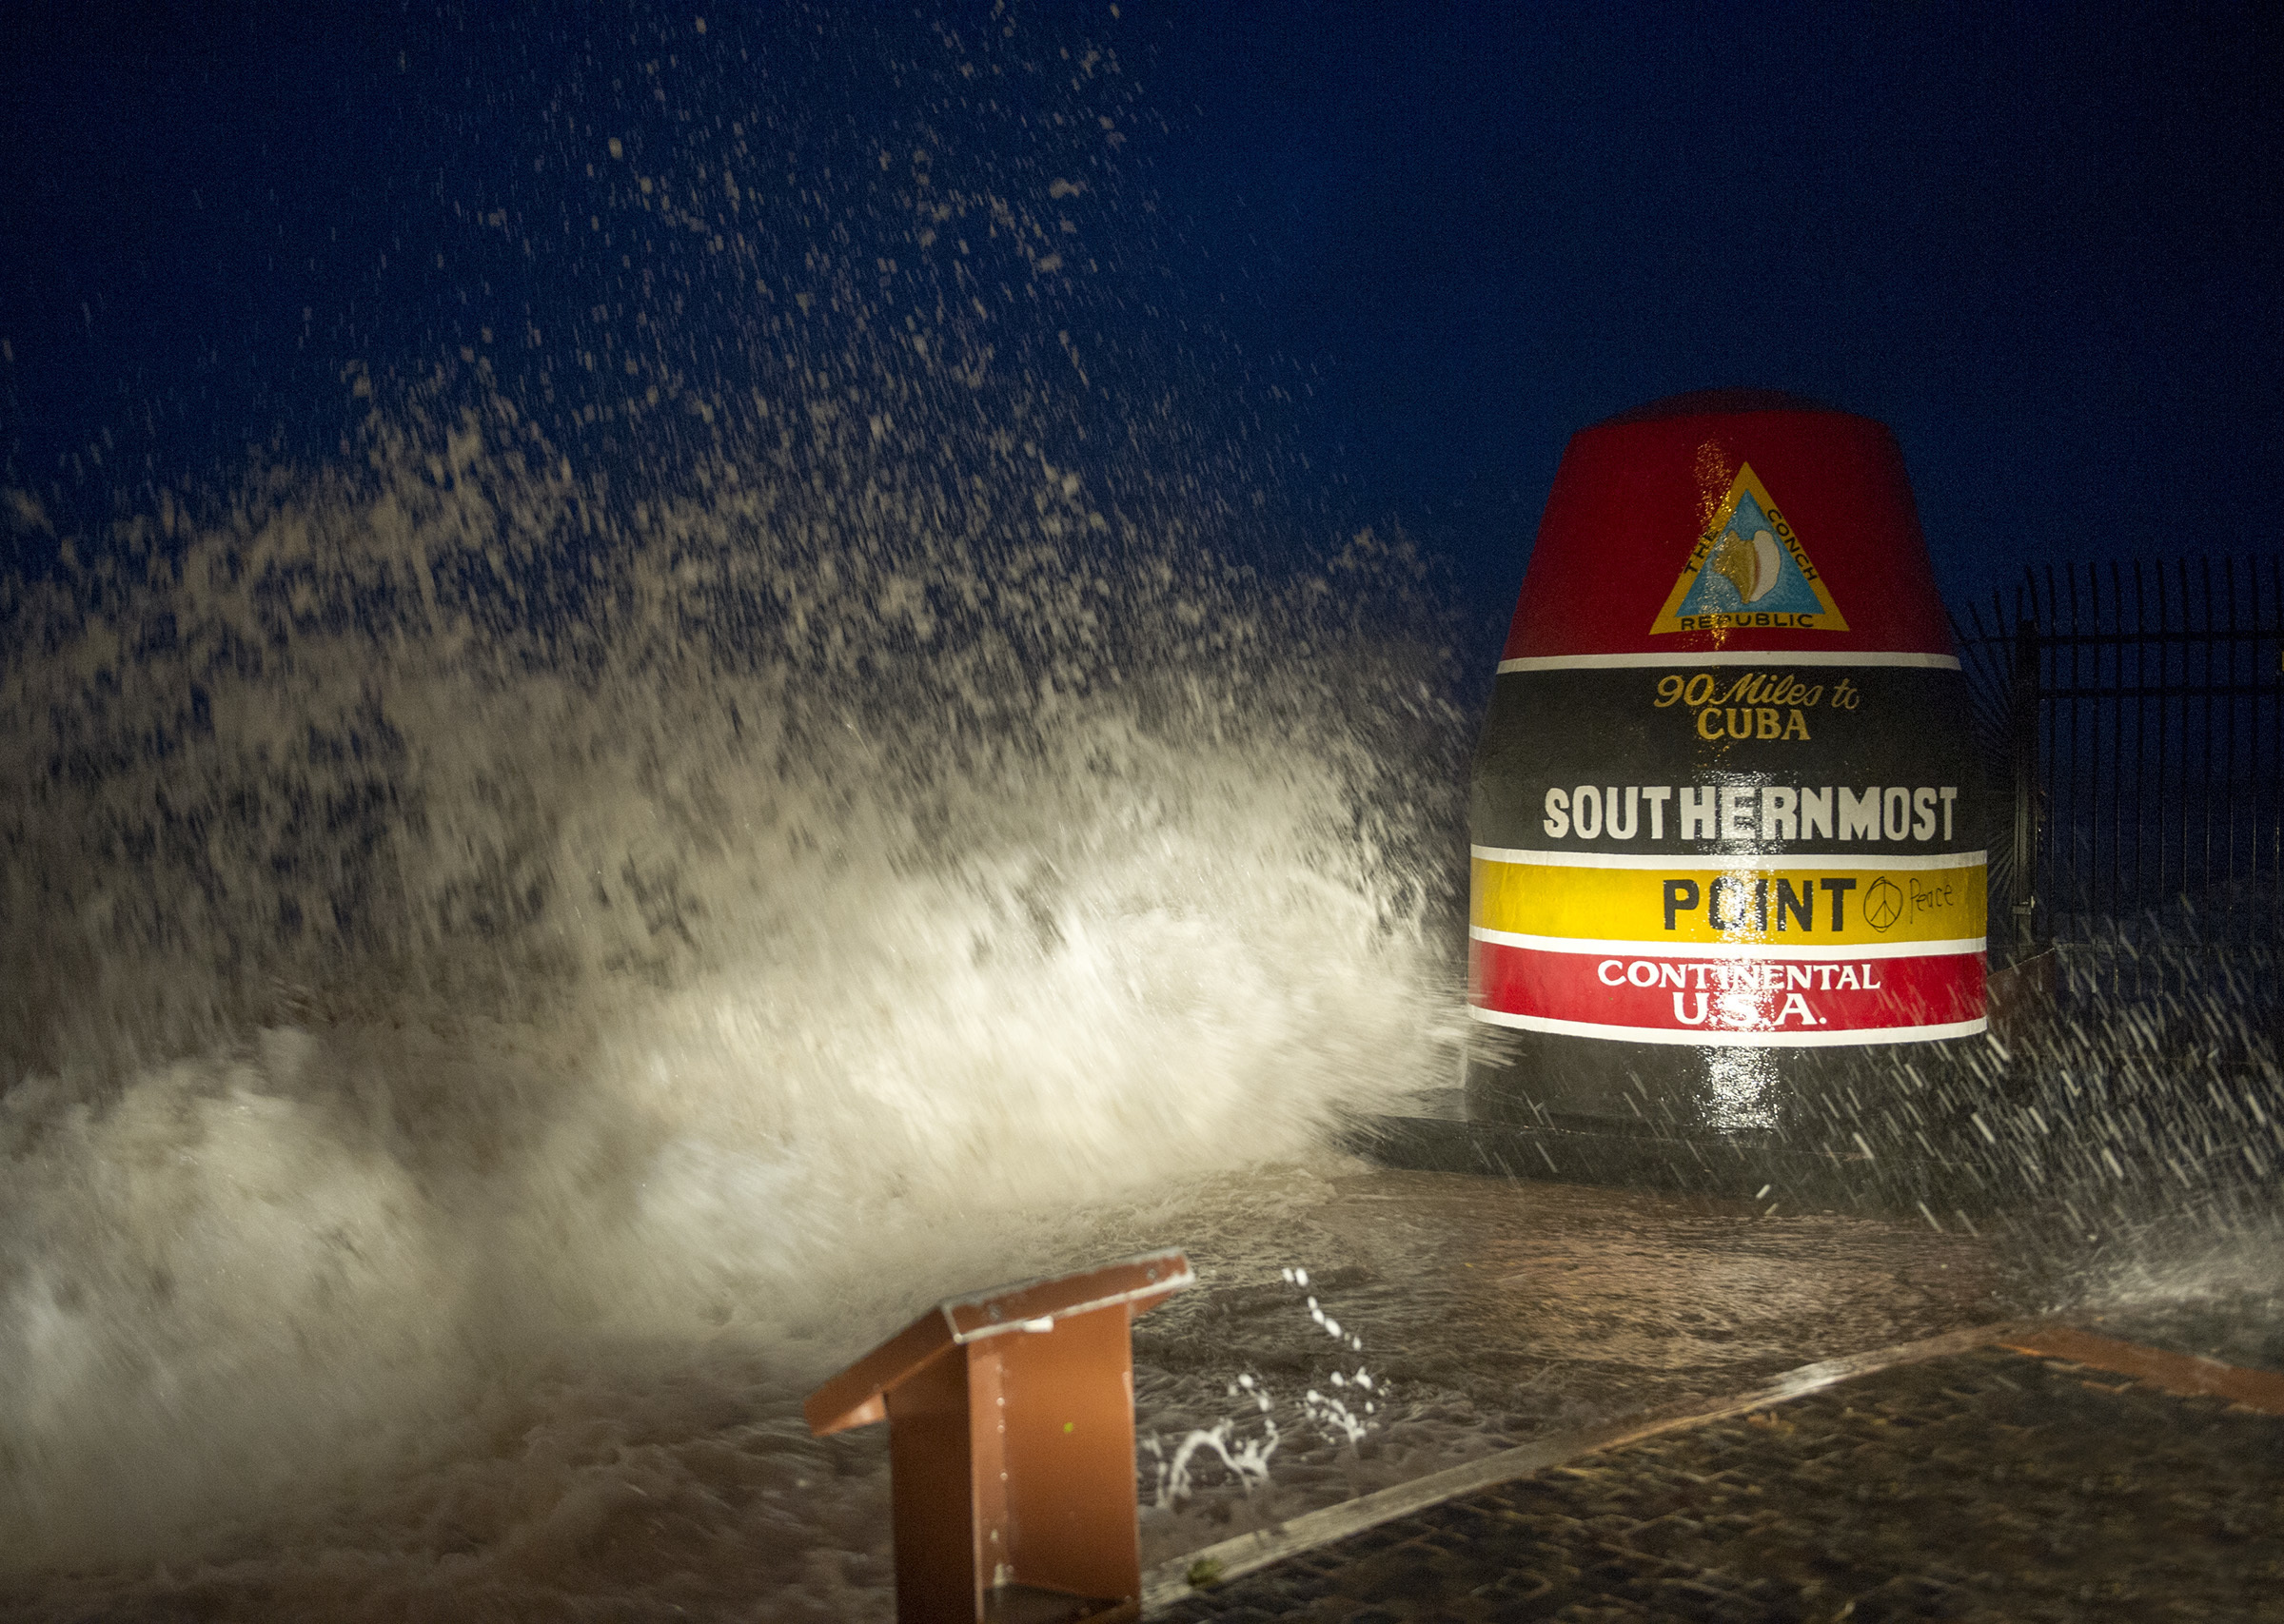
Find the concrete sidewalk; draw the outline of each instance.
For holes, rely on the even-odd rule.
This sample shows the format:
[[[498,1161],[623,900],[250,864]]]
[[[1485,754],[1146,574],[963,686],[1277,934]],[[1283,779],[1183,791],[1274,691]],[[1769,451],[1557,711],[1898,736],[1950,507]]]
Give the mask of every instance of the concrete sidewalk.
[[[1226,1543],[1150,1578],[1144,1615],[1166,1620],[1400,1624],[1404,1621],[1759,1621],[2208,1619],[2284,1622],[2284,1379],[2041,1324],[1969,1333],[1804,1371],[1734,1407],[1609,1437],[1517,1451]]]

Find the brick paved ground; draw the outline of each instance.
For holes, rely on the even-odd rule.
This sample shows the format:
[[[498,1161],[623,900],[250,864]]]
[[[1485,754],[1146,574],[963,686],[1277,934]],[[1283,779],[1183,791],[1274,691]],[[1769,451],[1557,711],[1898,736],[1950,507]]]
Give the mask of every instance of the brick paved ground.
[[[1624,1446],[1429,1509],[1181,1599],[1157,1618],[1234,1624],[1274,1619],[1336,1624],[1423,1624],[1427,1621],[1798,1621],[1905,1619],[2284,1621],[2284,1419],[2205,1399],[2182,1399],[2077,1365],[1988,1348],[1859,1379],[1773,1410]]]

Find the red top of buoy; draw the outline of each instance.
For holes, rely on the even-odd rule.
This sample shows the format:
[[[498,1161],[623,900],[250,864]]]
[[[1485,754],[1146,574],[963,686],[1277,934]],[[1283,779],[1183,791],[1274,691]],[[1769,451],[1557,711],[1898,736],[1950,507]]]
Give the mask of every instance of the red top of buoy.
[[[1933,576],[1899,445],[1883,423],[1772,391],[1700,391],[1636,408],[1574,435],[1559,466],[1507,639],[1504,659],[1591,655],[1691,655],[1711,651],[1955,654],[1948,621]]]

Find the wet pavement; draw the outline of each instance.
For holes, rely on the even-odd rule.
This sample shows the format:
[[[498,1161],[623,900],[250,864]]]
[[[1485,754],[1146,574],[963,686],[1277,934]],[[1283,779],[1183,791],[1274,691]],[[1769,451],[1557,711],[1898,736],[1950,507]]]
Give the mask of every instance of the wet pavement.
[[[1543,1533],[1527,1550],[1462,1502],[1525,1493],[1511,1451],[1539,1451],[1538,1472],[1604,1452],[1608,1483],[1649,1457],[1644,1428],[1717,1410],[1817,1361],[1844,1360],[1979,1325],[2063,1314],[2103,1334],[2284,1370],[2283,1241],[2205,1228],[2176,1245],[2160,1227],[2072,1234],[1933,1223],[1920,1211],[1818,1210],[1786,1202],[1394,1169],[1332,1157],[1198,1179],[1030,1226],[976,1214],[971,1244],[932,1269],[933,1296],[1179,1242],[1201,1282],[1135,1322],[1144,1565],[1178,1580],[1192,1561],[1250,1527],[1292,1527],[1419,1493],[1356,1547],[1325,1544],[1191,1597],[1159,1589],[1174,1617],[1439,1618],[1645,1616],[1623,1584],[1702,1583],[1788,1617],[1825,1618],[1896,1576],[1850,1547],[1829,1573],[1783,1538],[1839,1502],[1800,1474],[1761,1482],[1761,1497],[1559,1512],[1620,1552],[1635,1548],[1619,1523],[1701,1524],[1700,1544],[1635,1551],[1648,1565],[1596,1591],[1610,1556]],[[895,1615],[886,1429],[811,1438],[797,1398],[916,1309],[896,1301],[802,1344],[565,1346],[542,1368],[501,1366],[499,1382],[404,1437],[423,1450],[160,1555],[0,1575],[0,1618],[113,1620],[442,1617],[755,1618],[822,1624]],[[1266,1487],[1205,1469],[1185,1497],[1155,1477],[1189,1430],[1231,1425],[1236,1441],[1262,1444],[1272,1419],[1281,1429]],[[2056,1501],[2057,1537],[2099,1534],[2104,1515],[2137,1516],[2191,1489],[2145,1472],[2119,1500]],[[1374,1428],[1356,1444],[1305,1413],[1309,1396],[1357,1393],[1368,1366]],[[1938,1580],[1995,1616],[1976,1575],[2012,1573],[2003,1550]],[[1435,1575],[1387,1566],[1441,1527]],[[1841,1479],[1921,1485],[1906,1451],[1894,1464]],[[1736,1420],[1719,1423],[1751,1444],[1797,1437]],[[1770,1399],[1787,1424],[1817,1433],[1809,1405]],[[1547,1582],[1536,1601],[1497,1586],[1528,1572]],[[1685,1468],[1711,1481],[1774,1459]],[[2242,1565],[2275,1534],[2253,1527],[2235,1558]],[[1530,1492],[1584,1494],[1575,1481],[1546,1475]],[[1446,1474],[1482,1469],[1496,1476],[1453,1490]],[[1682,1491],[1644,1479],[1640,1504]],[[1701,1447],[1668,1430],[1658,1450]],[[1243,1396],[1274,1393],[1273,1417]],[[1345,1336],[1310,1317],[1311,1297]]]
[[[1137,1414],[1144,1444],[1144,1564],[1165,1561],[1269,1519],[1286,1519],[1506,1449],[1598,1424],[1701,1410],[1804,1364],[2031,1314],[2042,1306],[2037,1280],[1993,1238],[1934,1231],[1920,1217],[1791,1210],[1763,1202],[1351,1165],[1327,1181],[1290,1172],[1217,1207],[1190,1206],[1176,1230],[1133,1230],[1134,1242],[1178,1234],[1202,1282],[1135,1322]],[[1207,1457],[1195,1497],[1175,1512],[1154,1502],[1150,1440],[1171,1452],[1187,1432],[1233,1421],[1240,1438],[1259,1438],[1263,1426],[1232,1383],[1244,1376],[1277,1399],[1278,1440],[1269,1484],[1247,1495]],[[1333,1380],[1363,1368],[1378,1382],[1372,1429],[1352,1452],[1338,1432],[1306,1422],[1292,1403],[1309,1390],[1364,1399]],[[1309,1315],[1311,1298],[1363,1346],[1335,1342]],[[1281,1271],[1306,1264],[1309,1283],[1295,1286]]]
[[[2008,1333],[2009,1347],[1957,1335],[1798,1396],[1577,1455],[1319,1543],[1248,1575],[1243,1540],[1157,1574],[1148,1615],[1180,1621],[1424,1624],[1428,1621],[1687,1619],[1742,1623],[1920,1618],[1987,1620],[2173,1619],[2284,1620],[2284,1379],[2049,1325]],[[1352,1525],[1373,1515],[1361,1505],[1345,1514]]]

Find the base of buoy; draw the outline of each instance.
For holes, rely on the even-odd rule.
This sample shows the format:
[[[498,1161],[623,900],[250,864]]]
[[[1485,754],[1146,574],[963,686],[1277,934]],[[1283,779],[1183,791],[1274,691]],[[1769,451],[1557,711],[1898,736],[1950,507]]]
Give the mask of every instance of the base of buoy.
[[[1998,1086],[2005,1066],[2003,1050],[1983,1035],[1943,1041],[1808,1048],[1673,1046],[1480,1027],[1468,1042],[1465,1078],[1466,1117],[1477,1122],[1603,1135],[1713,1139],[1741,1145],[1763,1138],[1791,1143],[1817,1138],[1859,1116],[1869,1103],[1912,1097],[1920,1121],[1930,1123],[1954,1114],[1955,1103]]]
[[[1339,1137],[1344,1147],[1384,1166],[1408,1170],[1460,1173],[1525,1181],[1624,1186],[1729,1200],[1754,1200],[1781,1210],[1911,1210],[1924,1203],[1947,1218],[1963,1210],[1977,1216],[1991,1210],[1991,1200],[1963,1164],[1939,1158],[1876,1157],[1841,1150],[1802,1149],[1765,1135],[1669,1136],[1651,1133],[1600,1132],[1468,1120],[1455,1111],[1447,1115],[1370,1115],[1350,1119]]]

